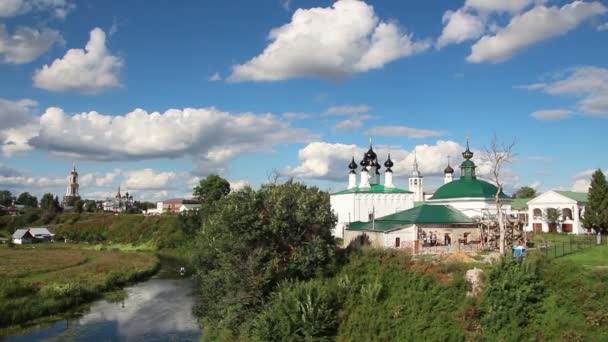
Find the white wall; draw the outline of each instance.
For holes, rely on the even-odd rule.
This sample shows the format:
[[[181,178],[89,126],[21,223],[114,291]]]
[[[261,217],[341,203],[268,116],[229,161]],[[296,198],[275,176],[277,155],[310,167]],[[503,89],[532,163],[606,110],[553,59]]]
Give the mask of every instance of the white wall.
[[[579,205],[576,201],[562,195],[553,191],[549,191],[533,199],[528,202],[528,213],[529,221],[528,225],[525,229],[528,231],[533,231],[534,224],[541,224],[543,232],[549,232],[549,225],[546,221],[545,215],[546,209],[551,208],[558,209],[561,213],[563,209],[569,208],[572,212],[572,220],[563,220],[563,217],[560,217],[560,222],[557,226],[557,232],[562,232],[561,224],[572,224],[572,234],[584,234],[587,232],[580,219],[582,212],[584,215],[584,207]],[[534,210],[536,209],[540,210],[541,215],[534,215]]]
[[[493,198],[485,199],[487,198],[456,198],[454,199],[428,200],[426,204],[434,204],[449,205],[471,218],[481,217],[485,214],[493,215],[497,215],[496,205]],[[505,199],[502,208],[504,214],[511,214],[511,200]]]
[[[412,194],[404,193],[348,193],[346,194],[331,195],[330,200],[331,208],[338,217],[338,221],[333,232],[334,236],[342,238],[345,226],[352,222],[358,221],[369,222],[369,214],[375,211],[375,217],[378,218],[401,211],[412,208],[414,205]]]

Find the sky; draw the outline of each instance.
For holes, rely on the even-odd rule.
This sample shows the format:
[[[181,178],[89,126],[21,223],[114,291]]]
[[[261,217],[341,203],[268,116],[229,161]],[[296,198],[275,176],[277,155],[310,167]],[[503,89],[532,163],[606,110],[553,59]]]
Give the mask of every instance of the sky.
[[[608,5],[605,1],[495,0],[329,1],[325,0],[195,1],[0,0],[0,188],[39,195],[49,191],[62,197],[73,162],[79,171],[81,197],[99,199],[114,195],[119,185],[140,200],[160,200],[172,197],[191,197],[192,187],[208,174],[217,173],[230,181],[234,189],[247,185],[256,187],[277,177],[295,179],[333,192],[346,188],[351,157],[359,161],[371,140],[382,164],[390,151],[396,186],[406,188],[415,153],[428,193],[441,185],[448,156],[457,170],[468,134],[482,178],[489,168],[483,152],[494,136],[506,143],[514,142],[515,159],[502,172],[507,193],[527,184],[541,191],[556,189],[586,191],[593,169],[607,170],[608,88]]]

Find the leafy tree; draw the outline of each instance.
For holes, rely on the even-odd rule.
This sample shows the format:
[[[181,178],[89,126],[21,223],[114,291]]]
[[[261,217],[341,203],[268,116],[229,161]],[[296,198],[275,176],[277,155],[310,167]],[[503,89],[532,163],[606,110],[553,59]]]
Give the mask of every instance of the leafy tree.
[[[33,196],[28,192],[22,192],[18,197],[16,202],[19,204],[24,205],[28,207],[37,207],[38,203],[38,201],[37,197]]]
[[[586,227],[592,228],[599,232],[600,231],[606,231],[608,228],[608,185],[605,176],[599,168],[592,175],[588,196],[588,202],[585,211],[583,222]]]
[[[329,195],[316,188],[289,181],[284,184],[267,184],[257,191],[247,188],[237,191],[219,199],[210,215],[203,217],[202,231],[197,242],[197,254],[194,259],[199,283],[200,303],[198,310],[206,319],[235,332],[239,324],[260,310],[266,298],[281,281],[288,279],[307,279],[325,271],[331,261],[335,246],[331,231],[336,221],[330,207]]]
[[[82,213],[84,209],[84,201],[80,200],[82,199],[77,199],[77,200],[73,202],[74,210],[78,213]]]
[[[555,208],[547,208],[545,211],[545,219],[547,223],[551,226],[555,228],[557,225],[559,221],[561,214],[560,210]]]
[[[44,211],[49,212],[56,212],[57,210],[56,208],[53,194],[49,193],[45,193],[41,199],[40,202],[40,206]]]
[[[203,179],[198,184],[194,189],[194,197],[201,203],[208,202],[212,202],[216,201],[230,193],[230,183],[225,179],[217,175],[210,175]]]
[[[12,202],[14,198],[11,192],[7,190],[4,190],[0,191],[0,205],[7,206],[13,205],[12,204]]]
[[[537,194],[535,189],[531,187],[527,186],[524,186],[517,190],[517,191],[513,196],[513,198],[531,198],[536,197]]]
[[[87,212],[95,212],[97,208],[97,204],[96,201],[92,200],[85,200],[83,206],[83,210]]]

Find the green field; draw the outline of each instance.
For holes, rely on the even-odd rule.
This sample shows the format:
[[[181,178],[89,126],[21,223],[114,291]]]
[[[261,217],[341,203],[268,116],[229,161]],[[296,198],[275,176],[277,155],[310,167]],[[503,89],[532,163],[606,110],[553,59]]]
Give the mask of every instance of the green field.
[[[5,246],[0,247],[0,327],[5,327],[48,315],[56,314],[99,297],[105,291],[111,290],[153,274],[159,266],[159,259],[152,253],[86,249],[77,246],[61,244],[37,244],[9,248]]]

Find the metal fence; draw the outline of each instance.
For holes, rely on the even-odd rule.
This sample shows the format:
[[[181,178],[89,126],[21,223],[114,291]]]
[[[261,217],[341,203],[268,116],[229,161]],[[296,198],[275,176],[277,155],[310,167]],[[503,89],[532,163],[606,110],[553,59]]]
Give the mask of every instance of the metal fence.
[[[567,241],[546,241],[545,243],[537,244],[537,248],[549,258],[557,258],[575,253],[594,246],[603,245],[608,245],[608,235],[603,235],[599,236],[595,235],[588,235],[580,236],[570,235]]]

